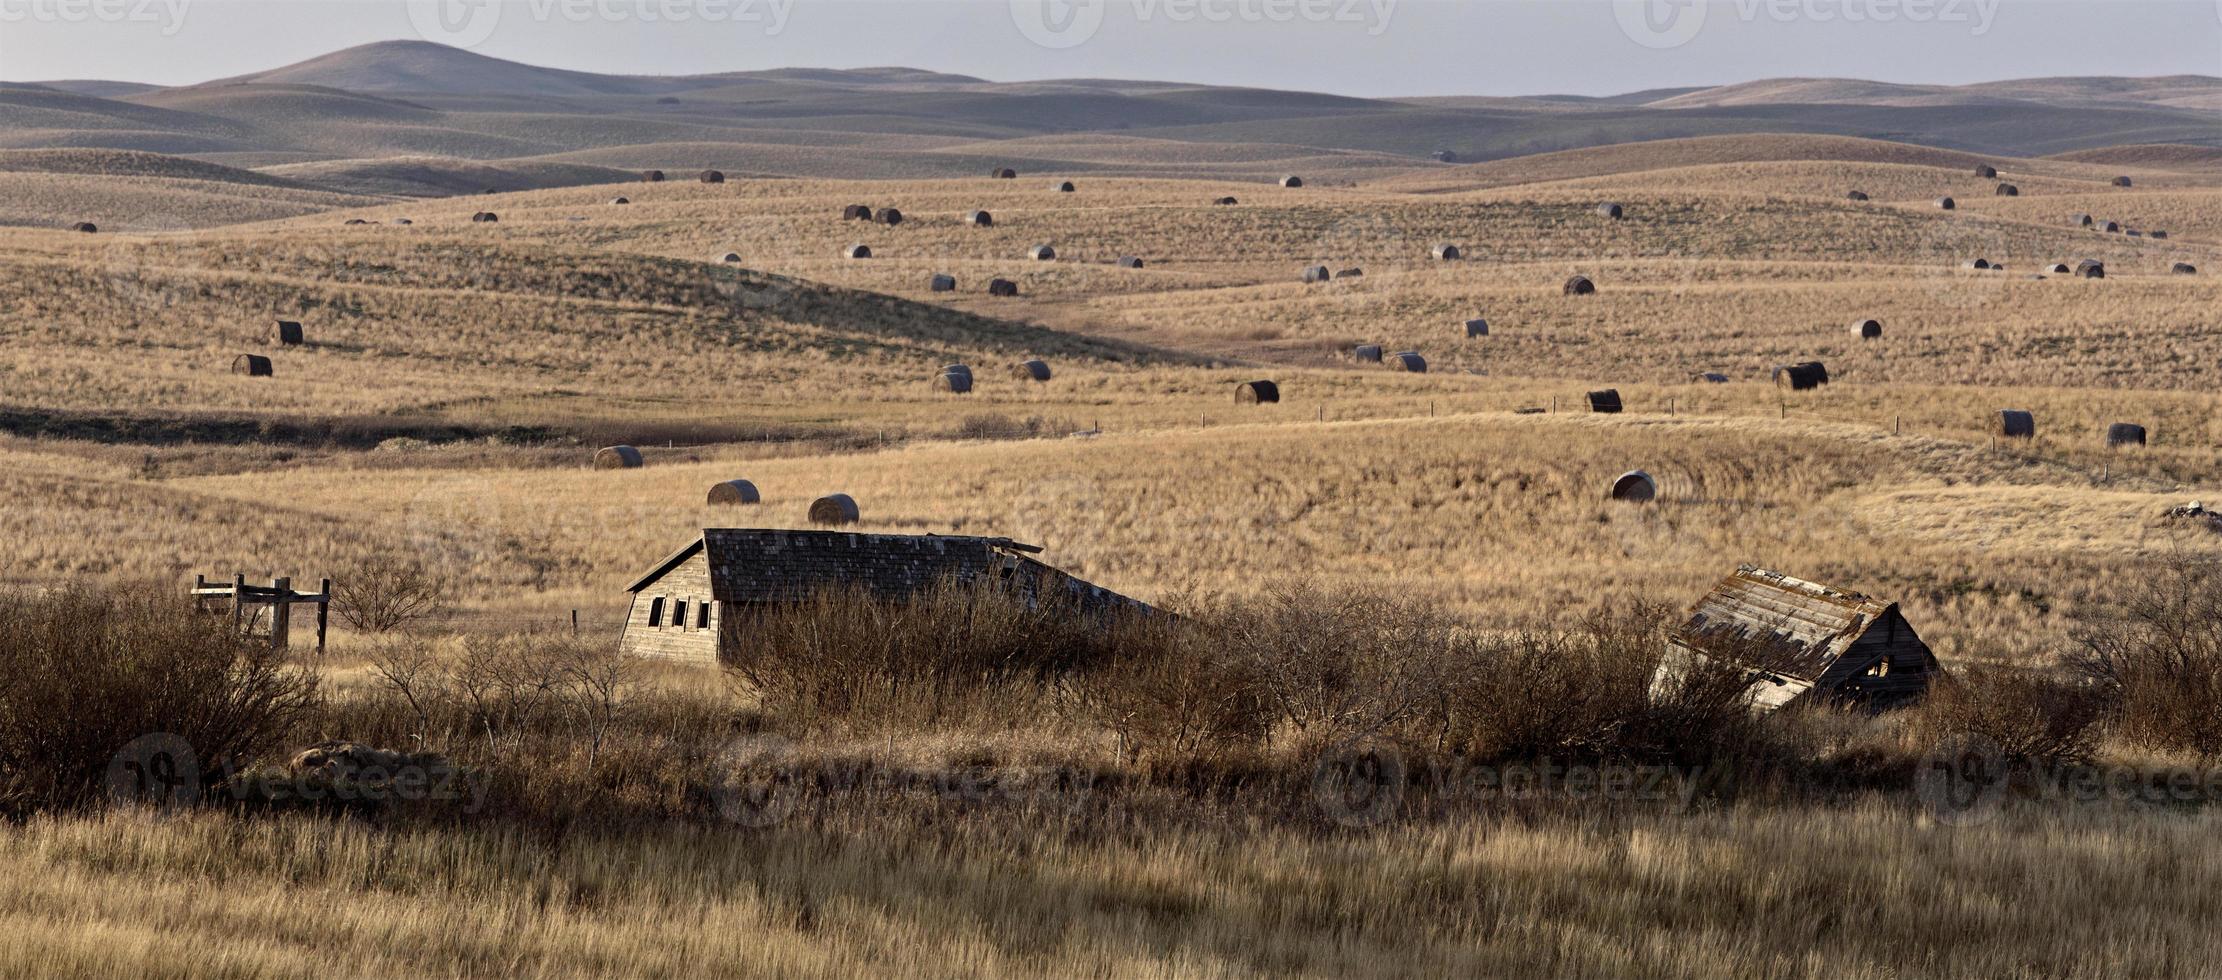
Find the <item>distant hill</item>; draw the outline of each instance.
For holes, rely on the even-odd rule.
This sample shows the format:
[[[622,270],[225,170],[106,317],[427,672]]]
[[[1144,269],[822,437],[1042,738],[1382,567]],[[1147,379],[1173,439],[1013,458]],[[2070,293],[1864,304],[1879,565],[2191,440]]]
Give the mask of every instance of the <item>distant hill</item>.
[[[371,160],[349,160],[291,164],[266,168],[265,173],[354,194],[415,197],[442,197],[636,181],[639,172],[583,164],[540,161],[508,161],[488,164],[437,157],[408,157]]]
[[[2149,144],[2120,146],[2070,152],[2056,155],[2054,159],[2081,163],[2122,165],[2152,169],[2207,173],[2222,172],[2222,147],[2172,144]]]

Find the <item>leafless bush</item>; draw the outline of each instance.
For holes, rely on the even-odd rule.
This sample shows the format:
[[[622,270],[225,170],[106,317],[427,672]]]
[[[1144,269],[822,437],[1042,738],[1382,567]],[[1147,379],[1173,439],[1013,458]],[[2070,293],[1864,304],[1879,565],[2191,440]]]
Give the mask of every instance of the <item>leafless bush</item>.
[[[1267,734],[1273,714],[1254,660],[1231,655],[1186,621],[1161,619],[1128,623],[1112,640],[1115,655],[1082,671],[1074,681],[1075,702],[1082,715],[1116,734],[1127,755],[1185,758],[1236,745],[1255,744]]]
[[[2079,638],[2082,646],[2072,665],[2115,700],[2117,729],[2130,742],[2152,748],[2187,751],[2207,757],[2222,755],[2222,573],[2214,565],[2180,560],[2165,565],[2146,584],[2120,604],[2112,615],[2089,625]]]
[[[412,560],[367,561],[345,570],[333,584],[333,607],[343,621],[356,630],[372,633],[391,632],[440,614],[446,602],[446,588],[439,576],[422,563]]]
[[[2008,761],[2052,765],[2089,761],[2098,746],[2098,725],[2107,711],[2105,690],[2078,678],[2019,668],[1975,668],[1936,683],[1921,711],[1919,723],[1928,741],[1934,742],[1960,735],[1977,735],[1992,741]]]

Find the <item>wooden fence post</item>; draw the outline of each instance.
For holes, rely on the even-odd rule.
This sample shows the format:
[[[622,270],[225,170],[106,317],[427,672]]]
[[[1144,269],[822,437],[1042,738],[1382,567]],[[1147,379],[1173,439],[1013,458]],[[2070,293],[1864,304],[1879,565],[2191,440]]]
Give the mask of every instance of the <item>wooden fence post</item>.
[[[290,622],[290,611],[291,579],[286,577],[275,578],[273,587],[275,592],[272,603],[271,636],[271,649],[285,649],[289,644]]]

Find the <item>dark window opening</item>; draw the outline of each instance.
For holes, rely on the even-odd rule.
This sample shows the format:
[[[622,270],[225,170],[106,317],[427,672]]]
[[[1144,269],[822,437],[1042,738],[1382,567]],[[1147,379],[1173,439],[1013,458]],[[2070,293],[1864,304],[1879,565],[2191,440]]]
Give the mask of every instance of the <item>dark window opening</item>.
[[[664,597],[656,597],[651,600],[649,612],[648,625],[654,628],[660,628],[663,624],[665,601]]]

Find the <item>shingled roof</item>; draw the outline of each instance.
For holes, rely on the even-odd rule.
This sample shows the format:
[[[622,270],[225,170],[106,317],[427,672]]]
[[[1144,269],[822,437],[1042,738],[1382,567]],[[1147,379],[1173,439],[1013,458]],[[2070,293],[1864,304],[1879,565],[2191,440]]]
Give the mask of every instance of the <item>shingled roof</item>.
[[[1746,564],[1720,582],[1692,608],[1689,620],[1671,634],[1675,642],[1700,651],[1732,645],[1753,644],[1766,653],[1773,672],[1807,681],[1817,681],[1866,630],[1886,617],[1897,615],[1897,604],[1831,588]]]
[[[709,528],[629,586],[627,591],[638,593],[699,552],[705,552],[714,599],[739,604],[793,602],[826,588],[861,587],[881,595],[906,596],[948,579],[969,584],[994,575],[1010,582],[1030,599],[1061,589],[1085,608],[1150,610],[1146,604],[1079,579],[1030,557],[1043,549],[998,537],[880,534],[806,530]]]

